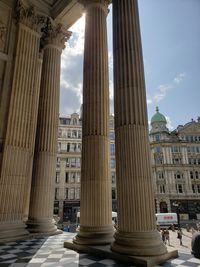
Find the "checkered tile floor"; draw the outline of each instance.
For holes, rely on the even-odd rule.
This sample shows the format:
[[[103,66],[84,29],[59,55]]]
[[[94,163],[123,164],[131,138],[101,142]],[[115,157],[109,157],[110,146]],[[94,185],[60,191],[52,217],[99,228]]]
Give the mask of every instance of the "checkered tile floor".
[[[114,260],[102,258],[86,254],[78,253],[74,251],[63,248],[63,242],[67,240],[73,238],[74,234],[70,233],[64,233],[59,235],[49,237],[37,238],[29,240],[23,241],[5,243],[0,245],[0,267],[22,267],[26,266],[31,267],[41,267],[45,266],[56,267],[79,267],[83,266],[94,267],[103,267],[107,266],[114,267],[122,267],[128,266],[123,264],[115,262]],[[190,253],[188,248],[188,251],[183,252],[179,253],[180,257],[169,261],[157,266],[170,267],[170,266],[183,267],[189,266],[194,267],[200,267],[200,260],[193,257]]]

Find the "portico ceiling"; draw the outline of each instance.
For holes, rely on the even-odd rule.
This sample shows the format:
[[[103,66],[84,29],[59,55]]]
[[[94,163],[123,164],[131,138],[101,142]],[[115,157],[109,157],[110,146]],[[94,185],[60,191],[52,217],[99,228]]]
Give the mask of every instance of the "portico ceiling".
[[[82,16],[83,12],[83,6],[77,1],[79,0],[30,0],[31,3],[35,6],[43,13],[45,13],[55,19],[59,21],[63,24],[68,28],[75,23],[77,19],[78,19]]]

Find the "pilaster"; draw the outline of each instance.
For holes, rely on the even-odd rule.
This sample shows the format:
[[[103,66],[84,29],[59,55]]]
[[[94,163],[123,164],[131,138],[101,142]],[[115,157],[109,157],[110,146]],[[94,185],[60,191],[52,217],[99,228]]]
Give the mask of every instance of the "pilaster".
[[[114,236],[115,240],[111,247],[113,251],[124,254],[142,256],[159,256],[165,254],[167,251],[156,228],[152,174],[150,158],[150,154],[146,101],[144,75],[142,52],[139,24],[138,6],[136,0],[117,0],[113,2],[113,26],[114,80],[115,129],[116,155],[116,170],[118,217],[118,227]]]
[[[83,119],[82,142],[82,155],[81,186],[80,229],[73,242],[77,244],[105,244],[110,243],[113,239],[113,230],[111,214],[112,210],[111,185],[111,180],[109,160],[109,96],[108,65],[107,37],[106,20],[109,1],[82,1],[85,5],[86,15],[84,61],[83,96]]]
[[[14,70],[11,93],[10,106],[8,115],[8,119],[2,163],[0,185],[0,241],[21,238],[28,234],[24,222],[27,212],[27,204],[29,200],[29,190],[31,182],[31,176],[36,127],[39,97],[40,65],[39,53],[40,41],[40,31],[44,18],[38,16],[35,12],[34,8],[30,7],[25,7],[19,0],[17,7],[17,15],[18,29],[16,43]]]
[[[65,41],[69,38],[71,33],[64,30],[62,25],[56,23],[48,17],[46,26],[43,30],[42,45],[44,51],[42,71],[40,94],[38,115],[36,139],[31,188],[30,207],[29,211],[28,230],[33,233],[43,233],[54,234],[57,230],[53,220],[53,208],[55,188],[54,184],[56,173],[57,138],[59,114],[59,101],[60,79],[60,68],[61,54]]]

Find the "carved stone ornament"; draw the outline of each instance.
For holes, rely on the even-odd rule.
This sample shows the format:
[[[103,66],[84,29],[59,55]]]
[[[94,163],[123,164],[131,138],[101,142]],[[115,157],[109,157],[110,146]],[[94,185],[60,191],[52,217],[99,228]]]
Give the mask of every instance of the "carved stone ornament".
[[[80,4],[82,4],[84,7],[86,9],[93,6],[97,6],[98,8],[98,6],[104,10],[107,15],[108,11],[108,5],[113,1],[109,0],[79,0]]]
[[[50,18],[47,18],[47,20],[46,24],[44,28],[42,28],[43,35],[41,41],[41,46],[43,47],[48,44],[52,44],[61,48],[62,49],[66,48],[65,47],[65,42],[67,42],[70,37],[72,33],[70,31],[66,30],[62,24],[56,22]]]
[[[42,27],[46,21],[46,18],[43,16],[38,15],[34,6],[27,6],[23,0],[19,0],[17,1],[16,12],[16,17],[17,21],[36,31],[40,33]]]

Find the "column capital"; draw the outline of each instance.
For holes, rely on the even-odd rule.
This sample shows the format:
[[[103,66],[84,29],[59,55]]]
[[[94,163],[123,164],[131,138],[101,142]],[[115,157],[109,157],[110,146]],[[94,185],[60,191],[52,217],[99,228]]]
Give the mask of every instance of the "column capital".
[[[45,26],[42,30],[43,34],[41,42],[42,43],[42,47],[44,47],[47,45],[52,45],[58,47],[56,48],[64,49],[65,47],[65,42],[67,42],[73,32],[66,30],[62,24],[60,23],[55,22],[53,19],[49,18],[47,18],[47,21]]]
[[[39,33],[41,33],[41,29],[46,21],[46,17],[37,14],[36,9],[35,7],[27,4],[22,0],[18,0],[17,2],[16,9],[16,18],[18,22],[23,24],[29,28]]]
[[[106,14],[108,13],[108,5],[113,1],[109,0],[79,0],[79,2],[83,5],[86,10],[91,7],[99,7],[103,9]]]

